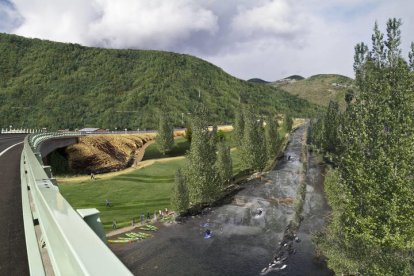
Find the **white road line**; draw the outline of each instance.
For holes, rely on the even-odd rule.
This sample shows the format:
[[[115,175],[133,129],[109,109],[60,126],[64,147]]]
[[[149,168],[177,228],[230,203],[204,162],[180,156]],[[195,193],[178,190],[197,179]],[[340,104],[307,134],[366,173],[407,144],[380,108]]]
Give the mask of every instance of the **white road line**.
[[[16,146],[23,143],[23,141],[18,143],[17,143],[7,148],[0,153],[0,157],[7,152],[7,151]]]

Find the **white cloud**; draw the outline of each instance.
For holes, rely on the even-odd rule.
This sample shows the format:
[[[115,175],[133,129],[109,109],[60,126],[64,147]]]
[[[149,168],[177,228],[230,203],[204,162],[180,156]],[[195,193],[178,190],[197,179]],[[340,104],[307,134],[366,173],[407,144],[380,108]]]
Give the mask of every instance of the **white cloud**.
[[[80,43],[84,42],[87,35],[85,32],[90,21],[97,17],[100,14],[95,5],[91,2],[80,0],[73,0],[69,1],[63,0],[52,0],[48,1],[40,0],[16,0],[14,3],[16,8],[20,13],[24,19],[23,24],[16,29],[14,33],[25,36],[41,38],[65,42],[76,42]]]
[[[295,8],[294,4],[290,4],[288,0],[275,0],[273,1],[265,1],[259,6],[251,8],[239,7],[239,13],[234,18],[232,22],[232,26],[235,31],[243,36],[261,35],[280,36],[286,36],[294,35],[302,31],[305,27],[302,16],[293,8]]]
[[[212,35],[217,29],[217,19],[213,12],[203,8],[194,2],[187,0],[166,1],[162,0],[125,0],[121,1],[101,0],[90,1],[78,0],[15,0],[16,8],[25,19],[23,24],[13,32],[24,36],[44,38],[66,42],[76,42],[86,45],[125,48],[144,48],[167,49],[182,39],[186,39],[192,32],[205,32]]]
[[[205,32],[208,34],[214,34],[218,29],[217,18],[212,11],[203,8],[196,3],[185,0],[166,1],[158,0],[147,1],[145,0],[140,1],[132,0],[122,1],[98,0],[99,5],[103,11],[102,17],[98,20],[92,23],[90,27],[90,35],[98,42],[105,41],[111,47],[152,48],[161,49],[165,49],[174,45],[180,40],[188,38],[192,32]]]

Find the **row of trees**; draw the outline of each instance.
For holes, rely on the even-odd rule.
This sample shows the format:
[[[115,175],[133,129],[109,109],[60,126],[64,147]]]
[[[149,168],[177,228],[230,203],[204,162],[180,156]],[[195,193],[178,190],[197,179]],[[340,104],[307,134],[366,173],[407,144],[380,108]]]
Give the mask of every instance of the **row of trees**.
[[[408,62],[402,58],[400,49],[401,35],[400,30],[401,20],[391,19],[387,21],[386,38],[375,23],[371,51],[363,42],[355,47],[355,68],[357,90],[353,98],[347,100],[348,104],[346,111],[341,114],[335,104],[330,105],[328,112],[321,120],[314,122],[310,140],[328,152],[335,154],[334,160],[337,167],[326,177],[325,186],[329,203],[332,208],[332,216],[326,231],[317,238],[319,248],[328,259],[328,265],[339,275],[412,275],[414,271],[414,172],[413,168],[414,158],[414,46],[412,43]]]
[[[240,111],[236,113],[235,128],[235,136],[236,142],[241,152],[241,158],[243,169],[251,169],[257,171],[262,171],[267,165],[273,161],[282,141],[282,137],[279,137],[278,128],[279,127],[277,115],[259,116],[254,113],[252,107],[239,108]],[[283,124],[287,132],[292,129],[292,117],[285,115]]]
[[[208,130],[207,110],[202,105],[193,117],[191,124],[191,143],[189,152],[187,154],[187,163],[183,170],[178,170],[176,174],[175,183],[172,196],[172,204],[174,209],[181,213],[187,210],[190,204],[210,203],[222,196],[224,190],[230,182],[233,175],[232,162],[230,152],[230,148],[217,132],[217,127],[213,127],[212,131]],[[261,118],[254,114],[251,108],[239,108],[244,111],[237,112],[234,133],[234,138],[241,153],[241,159],[245,170],[262,171],[270,161],[274,159],[282,140],[278,134],[278,124],[275,116],[269,116],[266,120],[266,126]],[[285,125],[291,128],[292,119],[285,115],[286,121]]]
[[[209,203],[215,200],[221,195],[226,183],[229,183],[232,176],[232,160],[230,154],[230,148],[223,139],[218,139],[217,130],[217,126],[213,127],[211,132],[208,128],[208,120],[207,109],[201,105],[193,116],[191,123],[191,140],[190,149],[186,156],[187,160],[186,166],[181,170],[177,171],[172,197],[172,204],[174,209],[180,213],[184,212],[189,208],[190,202],[194,204],[203,203]]]

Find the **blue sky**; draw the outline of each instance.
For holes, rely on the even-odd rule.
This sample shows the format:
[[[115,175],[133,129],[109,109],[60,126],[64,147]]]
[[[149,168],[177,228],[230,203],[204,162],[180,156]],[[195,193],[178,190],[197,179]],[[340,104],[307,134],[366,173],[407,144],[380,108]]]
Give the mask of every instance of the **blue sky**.
[[[392,17],[402,18],[403,55],[407,55],[409,44],[414,38],[414,1],[408,0],[387,1],[383,0],[255,0],[150,0],[0,0],[0,32],[10,33],[56,41],[78,43],[83,45],[112,48],[155,49],[191,54],[212,62],[231,74],[242,79],[257,77],[267,80],[275,80],[294,74],[299,74],[306,77],[322,73],[335,73],[352,76],[353,50],[356,43],[363,41],[369,44],[373,26],[376,19],[384,32],[386,19]]]

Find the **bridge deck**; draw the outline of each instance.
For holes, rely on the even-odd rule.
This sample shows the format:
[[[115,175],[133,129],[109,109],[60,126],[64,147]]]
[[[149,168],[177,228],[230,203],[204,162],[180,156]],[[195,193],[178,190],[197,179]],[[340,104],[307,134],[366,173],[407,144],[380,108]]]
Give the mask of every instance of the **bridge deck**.
[[[20,156],[23,145],[21,144],[10,149],[0,157],[0,275],[29,275],[22,214],[21,199],[20,170],[19,172],[20,160]],[[0,153],[10,146],[24,140],[24,135],[0,135]]]

